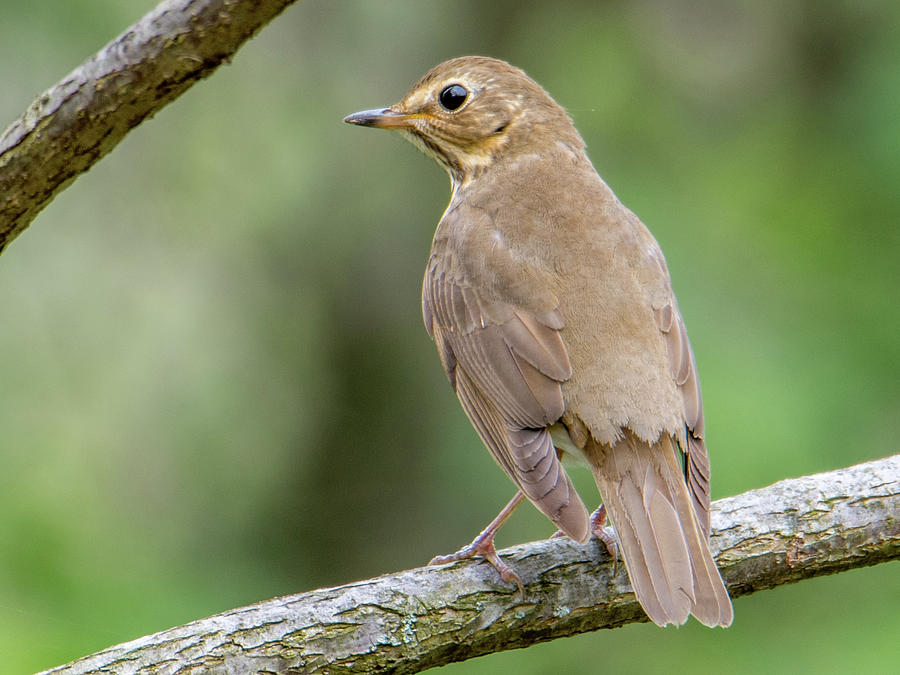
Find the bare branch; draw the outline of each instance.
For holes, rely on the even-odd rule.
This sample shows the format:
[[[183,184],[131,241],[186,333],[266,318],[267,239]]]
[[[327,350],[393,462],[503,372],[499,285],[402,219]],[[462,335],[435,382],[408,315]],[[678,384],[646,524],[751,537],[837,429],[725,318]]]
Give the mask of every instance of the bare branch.
[[[239,47],[295,0],[166,0],[41,96],[0,137],[0,251],[31,222],[55,195],[112,149],[132,129],[232,57]]]
[[[490,565],[470,561],[432,568],[420,568],[342,586],[283,597],[221,614],[129,642],[47,672],[60,674],[115,673],[259,672],[270,673],[411,673],[493,652],[647,619],[635,600],[622,565],[616,574],[603,546],[594,541],[582,546],[562,538],[521,545],[504,551],[525,583],[525,597],[499,580]],[[827,473],[782,482],[714,503],[712,547],[733,597],[808,578],[900,558],[900,454],[885,459]]]

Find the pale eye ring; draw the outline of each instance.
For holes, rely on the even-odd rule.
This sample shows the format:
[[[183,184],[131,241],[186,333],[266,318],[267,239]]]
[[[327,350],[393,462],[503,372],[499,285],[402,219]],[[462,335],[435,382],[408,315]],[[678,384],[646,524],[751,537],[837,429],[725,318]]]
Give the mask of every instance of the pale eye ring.
[[[438,99],[442,107],[446,110],[451,112],[460,108],[466,100],[469,92],[460,84],[451,84],[443,89],[440,93]]]

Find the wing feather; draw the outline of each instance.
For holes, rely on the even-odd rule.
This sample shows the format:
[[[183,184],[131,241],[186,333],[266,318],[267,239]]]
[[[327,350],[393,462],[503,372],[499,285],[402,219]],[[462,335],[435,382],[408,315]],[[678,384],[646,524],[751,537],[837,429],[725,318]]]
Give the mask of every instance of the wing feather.
[[[657,326],[664,334],[671,372],[682,398],[685,429],[682,450],[686,454],[684,471],[693,506],[705,536],[709,536],[710,520],[710,478],[708,453],[704,440],[704,424],[701,394],[695,359],[690,344],[684,322],[673,295],[668,302],[656,311]]]
[[[561,384],[571,376],[571,368],[565,346],[559,333],[564,324],[558,310],[533,313],[496,300],[484,301],[474,289],[450,278],[430,264],[423,286],[423,313],[429,333],[434,339],[451,382],[465,411],[496,461],[531,501],[567,534],[582,542],[589,536],[588,513],[563,468],[546,427],[558,421],[565,409]]]

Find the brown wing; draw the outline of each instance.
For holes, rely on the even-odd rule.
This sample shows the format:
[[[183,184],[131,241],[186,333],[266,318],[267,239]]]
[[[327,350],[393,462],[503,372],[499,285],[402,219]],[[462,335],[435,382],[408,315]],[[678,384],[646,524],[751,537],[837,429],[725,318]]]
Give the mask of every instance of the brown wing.
[[[563,414],[564,404],[560,383],[571,377],[570,363],[559,332],[564,325],[558,310],[532,313],[503,302],[483,300],[474,289],[447,277],[433,259],[429,265],[423,285],[423,311],[426,327],[436,343],[443,365],[465,411],[496,461],[531,501],[567,534],[574,539],[584,541],[589,535],[587,511],[562,467],[546,427],[556,422]]]
[[[701,394],[695,359],[689,342],[684,322],[673,296],[664,306],[656,311],[657,325],[664,334],[671,370],[684,404],[685,438],[679,439],[686,455],[684,472],[694,508],[704,533],[708,538],[710,526],[710,470],[708,454],[704,440],[704,424]]]

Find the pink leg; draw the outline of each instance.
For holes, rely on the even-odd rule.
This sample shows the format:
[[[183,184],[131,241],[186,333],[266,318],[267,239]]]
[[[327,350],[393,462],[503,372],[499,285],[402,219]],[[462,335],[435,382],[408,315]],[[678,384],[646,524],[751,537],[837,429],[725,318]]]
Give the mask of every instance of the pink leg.
[[[592,533],[604,543],[607,551],[612,558],[614,563],[613,572],[613,577],[617,576],[618,568],[618,547],[615,538],[605,526],[607,518],[606,513],[605,506],[601,504],[590,517],[591,529]]]
[[[618,560],[618,555],[617,543],[614,537],[605,526],[607,518],[605,506],[601,504],[590,517],[591,530],[594,535],[603,542],[608,552],[615,562]]]
[[[493,541],[496,533],[504,522],[524,499],[524,494],[519,490],[512,499],[476,538],[469,544],[453,554],[436,556],[427,564],[434,565],[458,561],[479,556],[485,558],[498,572],[502,580],[516,583],[521,593],[525,593],[521,581],[517,574],[504,562],[500,558],[496,551]]]
[[[618,560],[618,555],[617,543],[614,536],[608,530],[605,525],[607,519],[605,508],[602,504],[590,515],[591,532],[604,543],[606,549],[616,565]],[[558,530],[550,538],[558,538],[566,535],[562,531]]]

